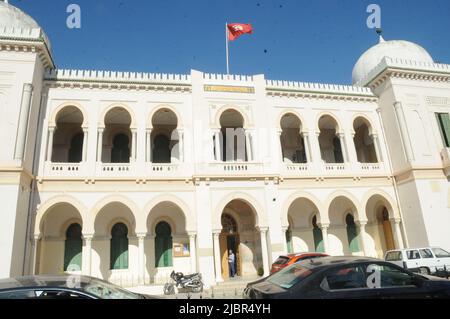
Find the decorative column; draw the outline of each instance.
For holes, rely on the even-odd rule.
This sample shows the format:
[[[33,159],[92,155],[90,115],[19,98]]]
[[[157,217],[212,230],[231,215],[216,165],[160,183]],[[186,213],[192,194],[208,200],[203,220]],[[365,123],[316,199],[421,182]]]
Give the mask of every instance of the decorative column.
[[[247,157],[249,162],[253,161],[253,148],[251,142],[251,135],[250,131],[246,130],[245,133],[246,143]]]
[[[85,269],[82,269],[82,273],[87,276],[91,276],[91,266],[92,260],[91,262],[92,250],[92,243],[93,235],[83,235],[84,246],[83,249],[83,264],[85,267]]]
[[[303,139],[304,149],[305,147],[305,152],[307,160],[307,163],[309,163],[313,161],[312,156],[311,150],[309,142],[309,133],[307,132],[302,132],[301,135]]]
[[[101,162],[102,160],[102,156],[103,140],[103,136],[104,128],[99,128],[98,131],[98,135],[97,152],[97,162]]]
[[[283,251],[286,255],[288,252],[287,239],[286,234],[288,230],[288,227],[282,227],[283,241]]]
[[[137,234],[138,240],[138,282],[141,286],[145,284],[145,259],[144,246],[144,242],[146,235],[147,234]]]
[[[414,160],[414,154],[412,150],[412,148],[411,141],[409,136],[406,122],[404,113],[401,102],[394,102],[394,107],[400,131],[401,136],[405,150],[408,163]]]
[[[367,240],[367,236],[366,227],[367,221],[359,221],[358,223],[359,228],[360,240],[362,247],[362,251],[365,256],[369,256],[368,253],[369,253],[368,250],[367,246],[368,246]]]
[[[147,128],[146,131],[146,154],[145,159],[146,157],[146,162],[152,162],[152,157],[151,140],[151,136],[152,130],[151,128]]]
[[[196,273],[197,271],[197,266],[196,247],[196,232],[188,232],[189,238],[190,259],[191,267],[191,273]]]
[[[38,259],[37,252],[37,247],[39,243],[40,235],[34,235],[32,239],[31,240],[31,251],[32,255],[30,261],[31,259],[32,264],[31,265],[31,275],[37,275],[39,270],[38,268],[37,270],[37,257]]]
[[[268,227],[260,227],[259,229],[261,241],[261,245],[262,255],[263,262],[264,276],[268,276],[270,274],[270,270],[268,254],[267,237],[267,235]]]
[[[376,154],[378,162],[381,163],[383,162],[383,157],[381,152],[381,148],[379,143],[379,139],[377,134],[373,133],[372,136],[373,141]]]
[[[214,231],[213,232],[213,241],[214,259],[215,267],[216,283],[223,282],[222,274],[220,250],[220,243],[219,238],[221,231],[217,230],[216,230]]]
[[[328,236],[328,234],[329,224],[320,224],[319,226],[321,230],[322,234],[322,238],[324,245],[324,249],[326,254],[330,254],[331,253],[329,245]]]
[[[283,130],[277,130],[277,138],[279,146],[279,151],[281,163],[284,163],[283,148],[281,139],[282,131]]]
[[[343,133],[338,133],[339,141],[340,139],[341,148],[343,156],[344,162],[347,163],[349,162],[349,158],[348,149],[346,143],[345,134]]]
[[[87,127],[83,127],[83,140],[82,157],[82,161],[85,162],[87,161],[87,155],[88,137],[88,129]]]
[[[25,83],[23,87],[21,104],[20,109],[20,113],[17,132],[16,139],[14,158],[22,160],[24,156],[26,139],[27,139],[28,126],[28,122],[31,105],[32,94],[33,92],[33,88],[32,84]]]
[[[391,218],[390,221],[392,226],[394,230],[394,237],[395,245],[397,249],[403,249],[404,247],[404,245],[401,231],[400,226],[401,219],[399,218]]]
[[[137,149],[137,129],[133,128],[132,130],[131,128],[132,134],[132,139],[131,148],[132,148],[131,160],[132,162],[136,161]]]
[[[53,161],[52,160],[53,142],[55,128],[56,127],[52,126],[50,127],[49,127],[47,143],[47,151],[46,160],[49,162]]]
[[[181,129],[178,130],[179,142],[179,150],[180,162],[184,162],[184,150],[185,152],[184,145],[184,131]]]
[[[215,147],[216,161],[222,161],[221,149],[220,142],[220,129],[219,131],[218,129],[214,131],[215,141]]]

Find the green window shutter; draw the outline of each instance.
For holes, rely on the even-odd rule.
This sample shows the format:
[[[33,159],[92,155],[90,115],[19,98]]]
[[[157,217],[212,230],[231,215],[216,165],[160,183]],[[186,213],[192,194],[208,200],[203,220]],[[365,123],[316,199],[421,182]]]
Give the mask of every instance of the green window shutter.
[[[65,246],[64,251],[64,271],[68,271],[81,270],[82,264],[82,249],[81,226],[78,224],[73,224],[68,227],[66,234]]]
[[[322,252],[322,254],[325,250],[324,249],[324,245],[323,241],[322,232],[320,228],[316,227],[315,226],[313,230],[314,244],[315,248],[315,252]]]
[[[122,223],[117,223],[113,228],[111,234],[110,254],[111,258],[110,259],[110,269],[128,269],[128,244],[129,246],[128,237],[128,230],[127,226]]]
[[[358,239],[357,228],[354,221],[354,217],[350,214],[349,213],[346,217],[346,228],[349,246],[350,251],[353,252],[359,252],[359,246]]]
[[[286,231],[286,235],[287,249],[288,253],[293,253],[293,249],[292,236],[291,230],[287,230],[289,231]]]
[[[171,229],[169,224],[165,222],[161,222],[156,226],[155,249],[155,267],[169,267],[173,266],[172,242]]]
[[[444,143],[446,147],[450,147],[450,115],[447,113],[438,113],[437,116],[444,142]]]

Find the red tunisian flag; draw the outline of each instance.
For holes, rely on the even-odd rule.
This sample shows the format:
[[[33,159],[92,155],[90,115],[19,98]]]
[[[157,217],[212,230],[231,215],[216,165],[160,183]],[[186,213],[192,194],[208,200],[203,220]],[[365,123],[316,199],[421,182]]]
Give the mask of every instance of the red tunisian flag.
[[[251,24],[233,23],[229,24],[227,24],[228,34],[228,39],[231,41],[235,40],[235,39],[244,34],[251,34],[253,33],[253,29]]]

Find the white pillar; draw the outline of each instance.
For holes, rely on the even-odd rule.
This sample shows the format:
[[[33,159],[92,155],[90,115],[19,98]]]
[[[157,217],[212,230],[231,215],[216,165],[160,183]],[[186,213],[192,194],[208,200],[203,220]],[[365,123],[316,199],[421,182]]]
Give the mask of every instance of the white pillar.
[[[216,160],[217,161],[222,161],[220,139],[220,130],[216,130],[215,132],[214,130],[215,142]]]
[[[279,152],[279,157],[281,161],[281,163],[284,163],[283,148],[281,139],[282,131],[283,130],[278,130],[277,133],[277,140],[279,147],[278,146]]]
[[[88,129],[87,127],[83,127],[83,141],[82,158],[82,162],[86,162],[87,160],[87,155],[88,137]]]
[[[152,129],[150,128],[149,127],[146,131],[146,154],[145,159],[146,157],[146,162],[152,162],[152,156],[151,141],[151,137]]]
[[[394,102],[394,107],[399,127],[401,136],[405,150],[407,159],[410,162],[414,160],[414,154],[412,150],[411,140],[410,139],[404,114],[404,113],[401,102]]]
[[[135,129],[131,129],[132,133],[131,150],[131,161],[129,162],[133,162],[136,161],[137,149],[137,130]]]
[[[25,145],[27,137],[28,127],[28,122],[31,105],[32,94],[33,92],[33,85],[28,83],[23,86],[22,96],[18,126],[17,131],[15,148],[14,157],[16,159],[23,159],[25,149]]]
[[[146,235],[147,234],[137,234],[138,240],[138,281],[139,285],[144,285],[145,283],[145,259],[144,246],[144,242]]]
[[[344,163],[350,162],[349,161],[349,157],[348,148],[346,144],[345,134],[343,133],[339,133],[338,136],[340,141],[342,154],[343,154]]]
[[[52,126],[50,127],[49,127],[47,147],[47,156],[46,160],[49,162],[53,161],[52,160],[53,142],[54,135],[55,129],[56,128]]]
[[[391,219],[390,220],[391,224],[393,227],[394,233],[393,231],[396,249],[402,249],[404,248],[404,244],[400,227],[401,218],[393,218]]]
[[[222,231],[214,231],[213,234],[213,241],[214,259],[215,267],[216,283],[223,282],[222,273],[221,259],[220,252],[220,243],[219,239],[220,233]]]
[[[303,138],[303,142],[305,149],[305,151],[307,162],[308,163],[312,162],[312,156],[309,141],[309,133],[307,132],[302,132],[301,135]]]
[[[83,235],[84,244],[83,251],[82,262],[85,267],[82,271],[83,275],[90,276],[91,276],[91,268],[92,260],[91,262],[92,250],[92,243],[93,235]]]
[[[184,162],[185,151],[184,144],[184,131],[180,129],[178,130],[179,140],[179,150],[180,162]]]
[[[360,238],[360,242],[362,246],[362,251],[365,256],[369,256],[368,246],[367,237],[366,226],[367,222],[365,221],[360,221],[358,222]]]
[[[30,261],[31,259],[32,264],[31,265],[31,275],[37,275],[36,271],[38,271],[37,266],[37,258],[38,260],[37,251],[37,247],[39,243],[40,236],[38,235],[34,235],[31,241],[31,251],[32,255]]]
[[[197,271],[197,266],[196,247],[196,233],[194,232],[190,232],[188,233],[189,237],[189,241],[190,257],[191,269],[191,273],[196,273]]]
[[[99,128],[98,131],[98,135],[97,152],[97,162],[101,162],[102,160],[102,156],[103,140],[103,136],[104,128]]]
[[[378,163],[382,163],[383,161],[383,159],[379,142],[379,139],[377,134],[372,134],[372,137],[376,154]]]
[[[253,160],[253,151],[251,143],[251,135],[250,131],[245,131],[246,144],[247,156],[249,162],[252,162]]]
[[[322,234],[322,238],[324,245],[324,250],[326,254],[331,254],[330,247],[329,248],[328,232],[329,224],[320,224],[319,226],[321,230]]]
[[[261,245],[262,255],[263,262],[264,276],[268,276],[270,273],[270,269],[268,253],[267,238],[267,233],[268,229],[267,227],[263,227],[259,229],[261,241]]]

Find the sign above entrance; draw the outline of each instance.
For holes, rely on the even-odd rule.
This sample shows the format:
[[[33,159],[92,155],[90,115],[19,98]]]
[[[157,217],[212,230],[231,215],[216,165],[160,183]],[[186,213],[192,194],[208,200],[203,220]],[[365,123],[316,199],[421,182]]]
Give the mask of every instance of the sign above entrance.
[[[255,91],[254,87],[241,86],[237,86],[217,85],[205,85],[204,87],[204,91],[207,92],[217,92],[238,93],[242,93],[253,94],[256,92]]]

